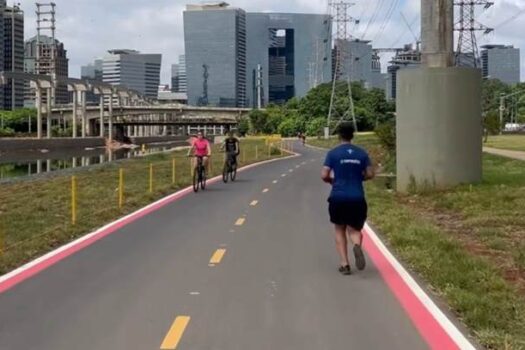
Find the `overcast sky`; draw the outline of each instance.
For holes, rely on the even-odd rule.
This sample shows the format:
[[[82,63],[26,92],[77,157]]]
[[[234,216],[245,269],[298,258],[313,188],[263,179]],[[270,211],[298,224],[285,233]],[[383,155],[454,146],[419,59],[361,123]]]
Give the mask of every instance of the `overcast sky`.
[[[77,78],[80,74],[80,67],[103,55],[111,48],[125,48],[136,49],[146,53],[161,53],[163,57],[161,82],[170,83],[170,67],[184,51],[182,13],[188,1],[178,0],[53,0],[57,5],[57,38],[65,44],[70,62],[70,75]],[[419,0],[353,0],[356,4],[351,10],[351,16],[361,19],[358,26],[351,25],[351,29],[355,37],[374,40],[373,47],[392,47],[415,41],[414,36],[403,21],[401,13],[405,16],[407,22],[413,24],[414,35],[419,36]],[[525,79],[525,13],[512,21],[508,20],[516,14],[525,10],[525,0],[495,0],[496,4],[490,9],[479,14],[480,21],[489,26],[496,27],[496,31],[492,34],[479,36],[479,45],[490,43],[512,44],[522,49],[522,79]],[[230,0],[230,4],[248,11],[316,13],[326,13],[328,0]],[[28,38],[36,34],[35,13],[35,0],[17,0],[26,14],[25,36]],[[387,22],[389,10],[393,14]],[[383,60],[386,64],[388,54]],[[12,4],[13,0],[8,0],[8,4]]]

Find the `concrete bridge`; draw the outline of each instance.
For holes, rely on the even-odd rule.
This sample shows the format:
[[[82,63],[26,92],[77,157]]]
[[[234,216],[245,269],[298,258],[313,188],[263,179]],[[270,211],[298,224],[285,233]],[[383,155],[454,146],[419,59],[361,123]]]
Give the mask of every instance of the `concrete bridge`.
[[[0,83],[5,84],[9,79],[29,81],[31,88],[35,90],[36,94],[35,106],[37,110],[37,138],[43,138],[43,125],[46,124],[46,138],[51,138],[51,129],[54,124],[64,128],[72,127],[72,138],[96,136],[112,139],[116,133],[115,126],[119,126],[121,132],[130,137],[144,137],[174,135],[179,135],[201,130],[210,133],[224,132],[225,128],[236,125],[241,117],[249,113],[250,109],[238,108],[195,107],[177,104],[160,104],[143,96],[136,91],[118,86],[84,80],[16,72],[1,72],[0,77]],[[54,100],[56,84],[67,85],[73,96],[73,102],[68,105],[55,105]],[[86,96],[87,92],[91,92],[99,96],[99,106],[88,106]]]

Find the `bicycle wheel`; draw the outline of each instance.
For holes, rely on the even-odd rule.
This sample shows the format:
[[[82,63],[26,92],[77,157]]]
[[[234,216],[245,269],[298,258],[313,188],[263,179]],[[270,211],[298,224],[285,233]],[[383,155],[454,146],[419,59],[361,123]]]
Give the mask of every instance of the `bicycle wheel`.
[[[198,192],[199,188],[199,171],[197,167],[193,172],[193,188],[194,192]]]
[[[206,189],[206,185],[207,177],[206,170],[204,166],[201,167],[200,185],[202,190],[204,190]]]

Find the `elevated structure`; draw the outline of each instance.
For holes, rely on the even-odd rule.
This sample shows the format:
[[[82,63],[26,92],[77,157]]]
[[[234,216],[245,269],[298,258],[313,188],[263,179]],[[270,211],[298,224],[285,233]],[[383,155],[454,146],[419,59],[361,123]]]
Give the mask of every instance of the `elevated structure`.
[[[422,0],[422,65],[420,69],[403,70],[398,73],[397,102],[397,189],[402,192],[452,187],[464,183],[480,182],[482,171],[481,73],[479,69],[460,67],[454,67],[453,42],[453,0]]]
[[[20,72],[24,72],[24,13],[16,4],[12,7],[5,7],[2,12],[4,33],[3,38],[3,50],[4,48],[3,67],[3,71]],[[10,79],[5,86],[4,93],[0,102],[0,108],[10,110],[23,107],[24,101],[24,82]]]
[[[225,127],[237,124],[241,116],[248,114],[250,109],[229,108],[194,107],[177,104],[167,104],[163,105],[155,104],[150,100],[135,91],[107,84],[69,78],[57,78],[58,83],[67,85],[73,96],[73,104],[51,106],[51,100],[43,101],[42,94],[52,88],[53,80],[50,76],[11,72],[2,72],[0,76],[0,84],[4,85],[11,79],[29,82],[37,96],[36,104],[37,112],[37,138],[43,138],[44,124],[47,131],[46,137],[51,138],[51,125],[55,122],[64,127],[70,126],[72,130],[72,138],[93,136],[106,137],[111,141],[116,133],[116,125],[121,127],[120,132],[129,136],[158,136],[168,134],[168,126],[177,126],[183,130],[190,126],[198,129],[202,127],[212,127],[215,132],[219,129],[222,133]],[[99,106],[87,106],[85,95],[90,91],[99,96]]]

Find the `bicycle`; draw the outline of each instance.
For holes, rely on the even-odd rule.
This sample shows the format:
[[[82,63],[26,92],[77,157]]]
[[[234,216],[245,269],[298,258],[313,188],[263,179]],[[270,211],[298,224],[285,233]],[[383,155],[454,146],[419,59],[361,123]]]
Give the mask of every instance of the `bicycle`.
[[[230,154],[227,154],[225,162],[223,169],[223,182],[227,184],[229,178],[232,182],[236,180],[237,168],[237,163],[234,159],[234,155]]]
[[[198,159],[197,160],[197,164],[193,172],[193,188],[194,192],[198,192],[199,191],[199,187],[203,190],[207,189],[206,188],[206,183],[207,179],[206,168],[204,165],[204,160],[202,156],[193,156]]]

